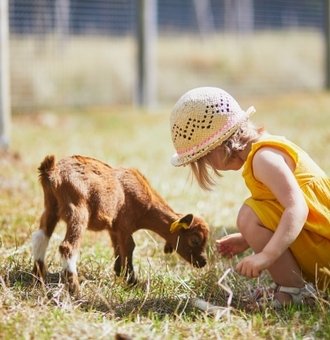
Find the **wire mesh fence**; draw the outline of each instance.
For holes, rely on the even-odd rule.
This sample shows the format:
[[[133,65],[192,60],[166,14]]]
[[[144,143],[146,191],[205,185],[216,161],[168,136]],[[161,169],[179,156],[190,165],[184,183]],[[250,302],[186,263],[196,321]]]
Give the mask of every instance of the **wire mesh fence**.
[[[184,92],[194,87],[207,85],[223,87],[235,94],[263,94],[286,91],[321,90],[325,83],[325,73],[324,0],[157,0],[157,30],[155,86],[158,103],[172,103]],[[41,108],[94,105],[129,104],[135,101],[137,81],[137,13],[140,1],[136,0],[9,0],[11,105],[14,110],[35,110]]]

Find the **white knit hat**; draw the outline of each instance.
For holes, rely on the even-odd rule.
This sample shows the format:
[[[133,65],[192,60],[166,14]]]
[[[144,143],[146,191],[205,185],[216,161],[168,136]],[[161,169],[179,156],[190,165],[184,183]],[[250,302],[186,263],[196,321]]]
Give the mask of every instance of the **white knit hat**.
[[[170,124],[172,140],[176,151],[171,160],[172,165],[177,166],[182,166],[197,160],[211,151],[228,139],[255,111],[254,107],[250,107],[246,112],[242,110],[237,102],[232,96],[222,89],[213,87],[200,87],[189,91],[182,96],[175,105],[172,111],[170,119]]]

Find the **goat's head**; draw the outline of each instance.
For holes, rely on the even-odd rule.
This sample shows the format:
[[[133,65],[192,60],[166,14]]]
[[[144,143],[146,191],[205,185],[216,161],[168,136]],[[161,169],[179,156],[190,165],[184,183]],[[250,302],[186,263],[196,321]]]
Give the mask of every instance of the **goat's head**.
[[[206,249],[206,245],[208,240],[209,234],[209,229],[207,225],[204,220],[198,217],[195,217],[191,214],[189,214],[173,222],[170,228],[171,233],[172,233],[178,237],[173,238],[175,244],[171,243],[168,239],[164,248],[164,253],[171,253],[175,249],[177,253],[187,261],[192,264],[196,267],[204,267],[207,262]]]

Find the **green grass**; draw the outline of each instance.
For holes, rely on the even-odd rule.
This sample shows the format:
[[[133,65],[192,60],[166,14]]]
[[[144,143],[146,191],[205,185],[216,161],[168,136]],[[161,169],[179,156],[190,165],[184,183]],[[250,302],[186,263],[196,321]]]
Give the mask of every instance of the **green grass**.
[[[156,70],[155,76],[157,99],[162,103],[170,103],[176,100],[179,93],[183,93],[192,88],[203,85],[221,86],[232,92],[267,94],[277,92],[300,90],[318,90],[323,88],[325,81],[325,41],[322,32],[314,30],[292,30],[255,31],[251,34],[242,34],[217,33],[202,40],[199,34],[175,33],[159,34],[155,48]],[[96,103],[103,105],[110,103],[130,103],[134,101],[134,96],[137,73],[136,66],[137,46],[134,36],[115,37],[111,36],[70,36],[62,45],[57,35],[37,36],[23,36],[12,34],[10,38],[11,98],[14,110],[53,106],[62,107],[68,105],[92,105]]]
[[[226,173],[213,193],[202,192],[191,180],[188,168],[175,168],[170,165],[170,157],[174,151],[170,138],[168,119],[171,107],[157,114],[150,114],[127,107],[113,107],[65,112],[40,112],[28,115],[16,114],[13,118],[12,143],[9,152],[1,154],[0,163],[0,339],[113,339],[116,333],[128,334],[134,339],[328,339],[330,333],[329,304],[320,300],[315,307],[294,307],[281,311],[270,310],[247,313],[244,309],[250,290],[261,284],[268,284],[269,278],[265,272],[258,280],[249,280],[239,276],[232,269],[225,277],[219,286],[218,281],[229,268],[233,269],[239,258],[224,260],[217,255],[214,248],[215,239],[227,232],[234,231],[237,212],[248,193],[239,173]],[[134,166],[144,173],[152,185],[176,211],[202,214],[211,227],[211,237],[208,247],[209,262],[205,268],[199,270],[190,266],[175,254],[167,255],[163,253],[164,240],[151,232],[139,231],[134,236],[137,245],[133,259],[140,282],[136,287],[129,288],[113,272],[113,251],[107,234],[87,232],[80,251],[78,270],[83,279],[80,297],[73,297],[68,294],[59,276],[61,268],[58,246],[64,236],[65,225],[60,222],[51,240],[47,255],[51,282],[45,288],[34,284],[32,274],[31,233],[37,229],[43,206],[43,195],[37,176],[37,168],[45,156],[51,153],[58,159],[73,154],[82,154],[98,158],[112,165]],[[330,95],[326,93],[302,93],[289,95],[248,98],[239,98],[243,109],[253,104],[257,110],[254,121],[267,127],[270,132],[285,135],[308,151],[326,172],[330,174],[329,144],[330,140]],[[193,307],[192,300],[197,297],[224,308],[222,319],[215,318]],[[232,301],[228,307],[228,291],[233,293]]]

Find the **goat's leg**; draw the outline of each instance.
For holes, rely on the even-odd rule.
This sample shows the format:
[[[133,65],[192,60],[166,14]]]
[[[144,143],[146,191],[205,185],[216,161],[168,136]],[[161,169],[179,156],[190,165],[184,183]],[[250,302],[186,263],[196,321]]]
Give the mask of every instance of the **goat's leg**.
[[[128,283],[133,285],[137,283],[137,281],[134,270],[133,263],[133,252],[135,248],[135,243],[132,236],[130,234],[129,236],[125,235],[125,238],[122,238],[120,243],[121,261],[122,259],[121,268],[125,270],[125,274],[124,275]]]
[[[33,274],[38,277],[43,281],[45,281],[47,272],[47,267],[45,261],[45,256],[46,252],[49,242],[49,240],[54,231],[55,227],[59,220],[58,212],[57,208],[57,204],[50,204],[55,202],[50,200],[45,208],[45,210],[41,216],[39,230],[31,234],[31,238],[32,246],[34,261]]]
[[[114,269],[115,272],[118,277],[121,275],[122,267],[122,259],[120,251],[120,246],[118,240],[117,234],[113,233],[110,233],[110,237],[112,242],[112,245],[114,249],[115,260]]]
[[[117,276],[120,276],[124,272],[124,276],[129,284],[134,284],[137,282],[134,271],[132,258],[135,245],[132,235],[119,235],[116,233],[110,232],[110,236],[112,241],[112,244],[114,248],[115,258],[114,270]]]
[[[61,243],[59,247],[60,255],[61,253],[63,273],[69,285],[69,290],[72,292],[79,292],[79,283],[76,264],[78,256],[78,253],[82,237],[84,232],[87,228],[88,224],[88,211],[86,207],[80,208],[74,207],[70,214],[70,219],[66,221],[67,225],[67,229],[66,234],[64,239]]]

